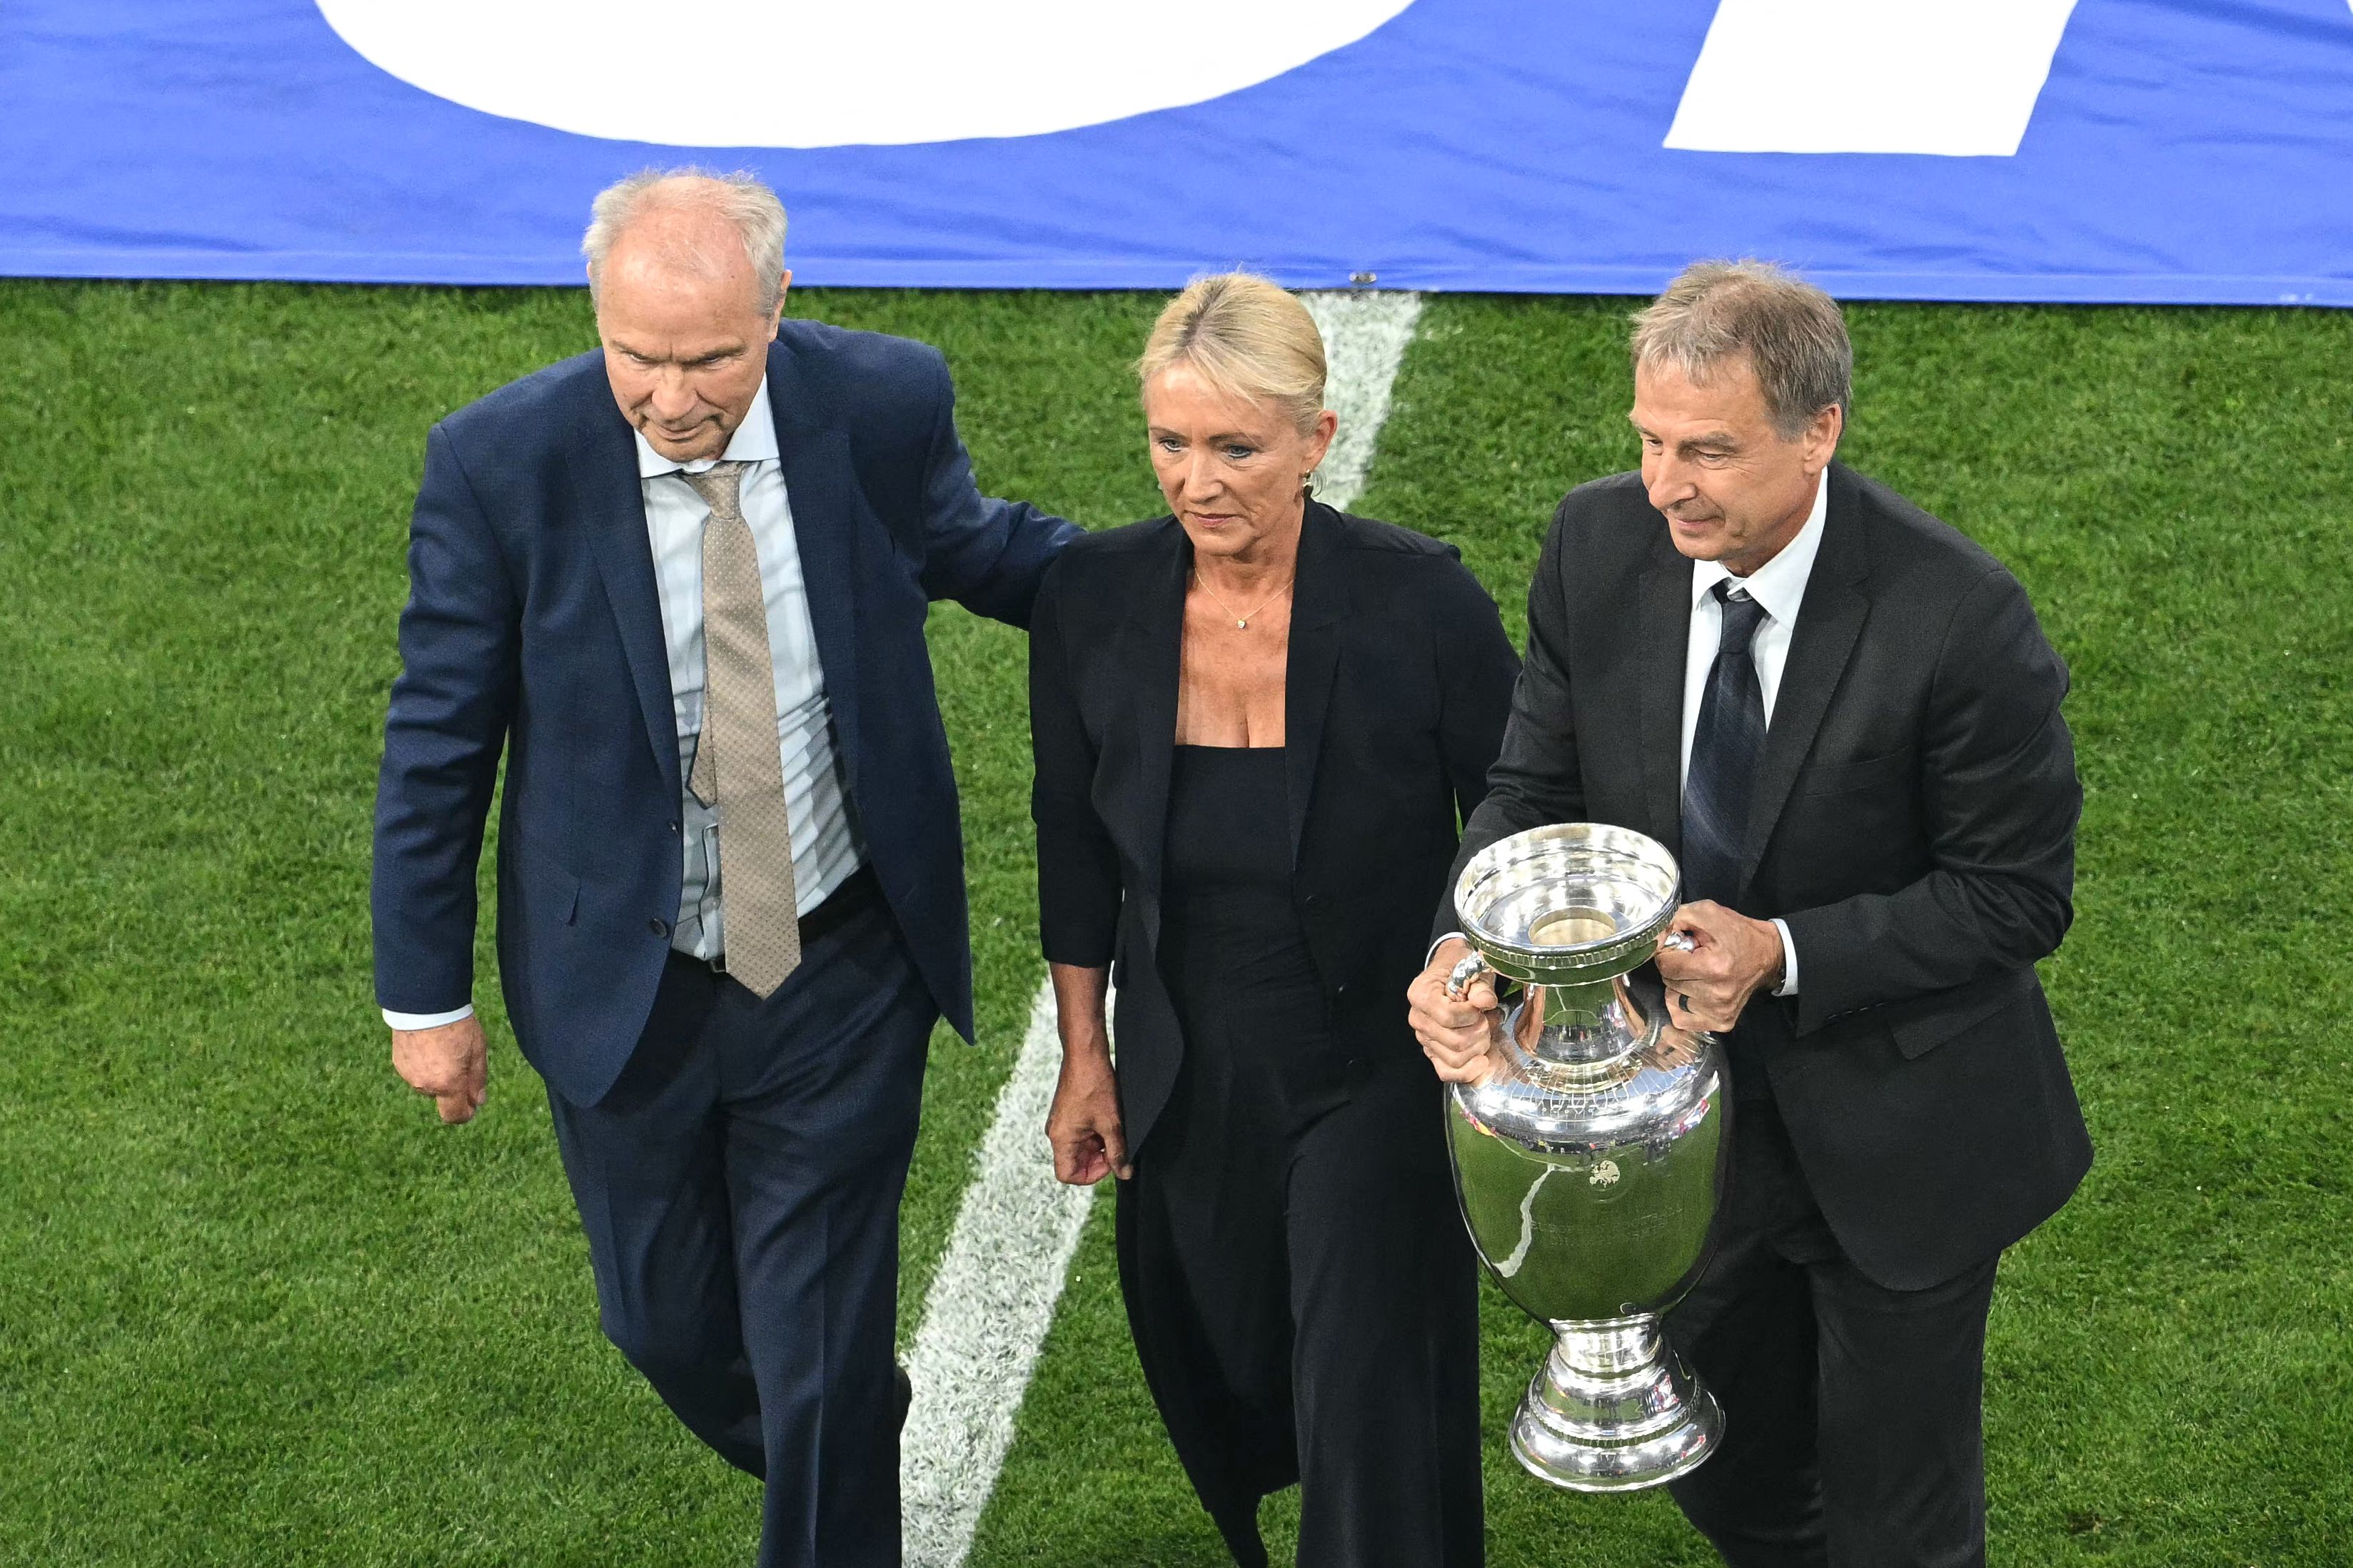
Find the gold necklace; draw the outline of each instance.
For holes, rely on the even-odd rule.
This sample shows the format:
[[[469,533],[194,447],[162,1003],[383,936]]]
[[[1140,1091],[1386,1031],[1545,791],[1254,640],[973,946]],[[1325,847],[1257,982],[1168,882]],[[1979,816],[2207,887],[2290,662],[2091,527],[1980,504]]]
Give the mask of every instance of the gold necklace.
[[[1208,584],[1196,568],[1192,574],[1192,580],[1229,615],[1234,616],[1238,629],[1247,629],[1250,618],[1260,614],[1290,591],[1293,583],[1287,582],[1271,596],[1245,615],[1239,614]]]

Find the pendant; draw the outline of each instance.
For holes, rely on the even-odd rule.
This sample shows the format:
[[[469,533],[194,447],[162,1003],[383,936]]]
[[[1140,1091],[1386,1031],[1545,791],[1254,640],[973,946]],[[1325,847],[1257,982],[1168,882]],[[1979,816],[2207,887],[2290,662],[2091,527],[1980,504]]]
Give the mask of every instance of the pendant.
[[[1237,626],[1239,629],[1247,629],[1247,621],[1244,619],[1237,619]]]

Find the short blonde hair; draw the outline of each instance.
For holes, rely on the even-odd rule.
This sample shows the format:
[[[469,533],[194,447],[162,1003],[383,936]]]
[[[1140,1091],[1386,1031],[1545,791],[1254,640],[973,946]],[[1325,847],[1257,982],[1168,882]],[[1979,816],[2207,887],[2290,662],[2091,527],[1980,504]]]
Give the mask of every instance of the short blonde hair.
[[[1169,302],[1157,319],[1135,368],[1142,384],[1179,364],[1191,369],[1219,393],[1252,403],[1269,404],[1285,414],[1303,434],[1313,429],[1324,409],[1327,366],[1324,342],[1313,317],[1294,296],[1267,279],[1250,273],[1233,272],[1197,279]]]

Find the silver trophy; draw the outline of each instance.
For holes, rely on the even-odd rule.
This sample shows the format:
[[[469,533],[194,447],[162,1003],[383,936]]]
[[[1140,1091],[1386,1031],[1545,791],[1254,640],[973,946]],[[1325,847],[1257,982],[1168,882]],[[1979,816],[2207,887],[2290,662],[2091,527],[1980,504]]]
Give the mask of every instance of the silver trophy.
[[[1556,1342],[1512,1422],[1513,1452],[1538,1478],[1579,1491],[1629,1490],[1656,1485],[1698,1467],[1721,1442],[1723,1413],[1662,1336],[1659,1315],[1684,1296],[1703,1268],[1727,1163],[1728,1075],[1715,1037],[1669,1026],[1662,1000],[1644,1000],[1628,978],[1662,945],[1689,945],[1668,927],[1678,902],[1679,867],[1662,846],[1636,831],[1572,823],[1521,832],[1488,847],[1463,868],[1454,906],[1475,952],[1454,969],[1449,988],[1457,997],[1480,973],[1495,975],[1504,1005],[1503,1045],[1484,1082],[1453,1086],[1447,1121],[1459,1197],[1475,1247],[1506,1296],[1555,1331]]]

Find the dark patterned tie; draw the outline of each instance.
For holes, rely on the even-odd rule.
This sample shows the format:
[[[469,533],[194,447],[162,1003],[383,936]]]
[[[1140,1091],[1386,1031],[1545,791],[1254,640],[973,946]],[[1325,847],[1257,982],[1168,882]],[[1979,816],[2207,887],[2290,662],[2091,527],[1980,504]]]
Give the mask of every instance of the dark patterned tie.
[[[698,797],[716,806],[719,826],[721,920],[727,969],[738,981],[765,1000],[801,959],[788,814],[782,778],[776,689],[764,592],[753,535],[739,505],[743,462],[721,462],[702,474],[681,474],[712,509],[702,549],[703,619],[706,654],[704,716],[689,782]]]
[[[1760,685],[1752,656],[1752,641],[1765,616],[1764,607],[1727,579],[1713,589],[1722,606],[1722,636],[1701,701],[1683,800],[1683,895],[1687,901],[1711,900],[1729,905],[1737,890],[1743,843],[1747,827],[1753,783],[1764,751],[1767,725]]]

